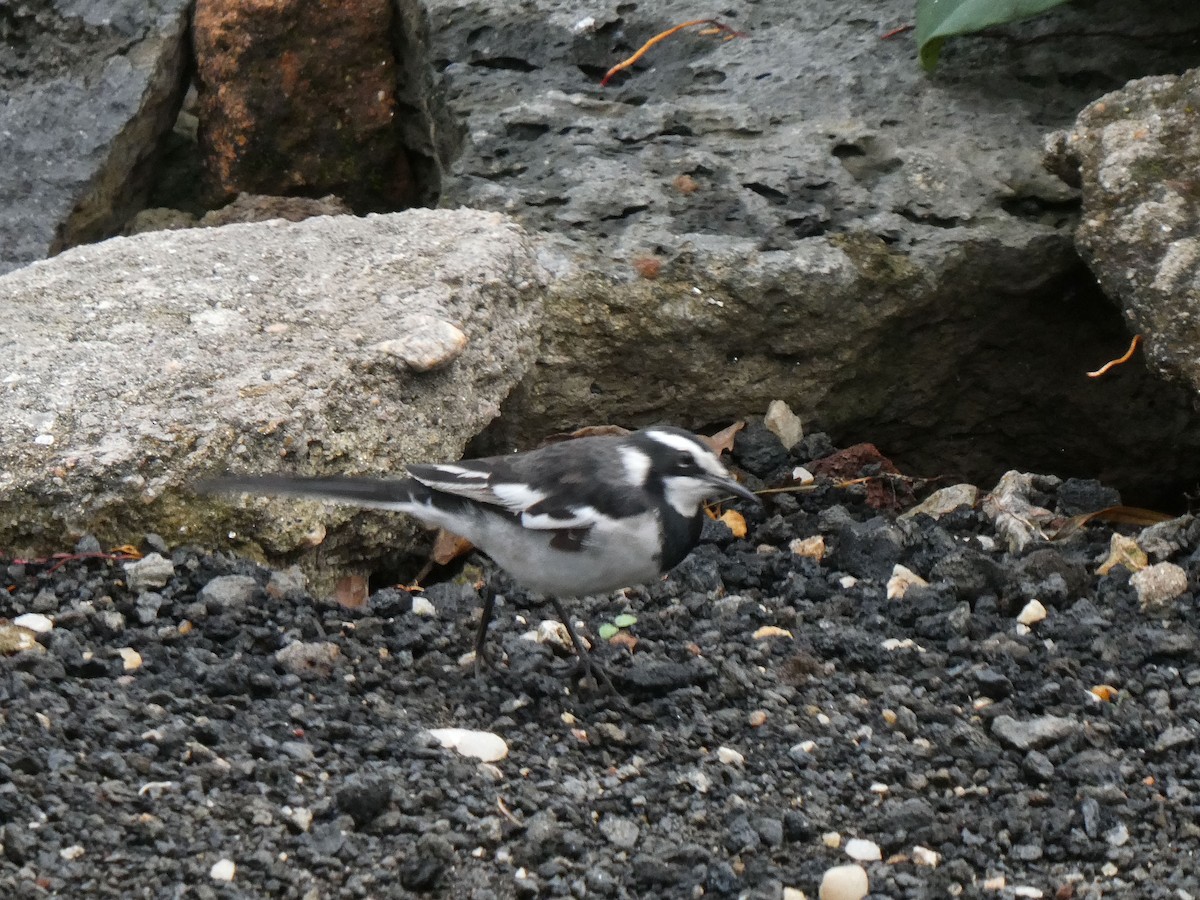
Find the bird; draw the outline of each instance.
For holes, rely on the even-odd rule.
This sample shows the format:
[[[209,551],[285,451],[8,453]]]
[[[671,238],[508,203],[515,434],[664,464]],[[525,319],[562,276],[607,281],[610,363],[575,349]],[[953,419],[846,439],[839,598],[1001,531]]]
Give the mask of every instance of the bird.
[[[384,478],[351,476],[311,477],[282,474],[228,475],[208,479],[199,484],[203,493],[232,492],[302,497],[409,514],[429,527],[441,527],[472,542],[527,591],[550,598],[583,668],[614,689],[604,671],[592,665],[561,600],[610,592],[656,580],[680,563],[699,542],[708,501],[730,495],[761,505],[761,498],[735,479],[705,439],[678,427],[658,425],[625,434],[585,436],[518,453],[445,463],[407,465],[407,478]],[[476,667],[485,656],[484,643],[496,596],[487,594],[476,640]]]

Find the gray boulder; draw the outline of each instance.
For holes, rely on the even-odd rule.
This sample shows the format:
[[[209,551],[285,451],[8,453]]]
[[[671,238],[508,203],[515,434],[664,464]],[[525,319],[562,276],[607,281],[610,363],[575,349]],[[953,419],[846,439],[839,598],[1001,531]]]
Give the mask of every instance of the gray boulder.
[[[276,563],[315,546],[325,574],[379,559],[412,536],[413,526],[397,517],[366,516],[347,527],[355,511],[305,502],[193,496],[189,487],[202,475],[232,471],[399,473],[406,463],[459,458],[467,442],[498,414],[500,403],[534,360],[540,309],[540,271],[520,227],[495,213],[423,210],[361,219],[347,216],[153,233],[80,247],[0,279],[0,547],[38,552],[61,549],[77,532],[95,533],[106,545],[126,543],[154,531],[174,542],[231,543]]]
[[[1153,368],[1200,391],[1200,195],[1200,130],[1195,113],[1200,104],[1200,68],[1179,76],[1157,76],[1137,80],[1087,105],[1072,129],[1054,134],[1048,142],[1051,166],[1082,187],[1083,213],[1075,236],[1080,250],[1108,295],[1120,302],[1133,332],[1144,334],[1146,354]]]
[[[142,207],[149,190],[159,138],[173,126],[185,86],[187,32],[190,3],[186,0],[54,0],[46,2],[5,5],[4,60],[0,65],[0,200],[0,274],[77,244],[116,234],[127,218]]]

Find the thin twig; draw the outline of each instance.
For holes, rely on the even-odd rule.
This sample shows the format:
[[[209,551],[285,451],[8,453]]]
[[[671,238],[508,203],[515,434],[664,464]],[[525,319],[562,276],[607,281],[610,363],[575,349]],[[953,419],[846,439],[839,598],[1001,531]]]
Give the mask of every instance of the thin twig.
[[[1123,364],[1131,359],[1142,339],[1142,335],[1138,334],[1133,337],[1127,352],[1119,358],[1109,361],[1097,370],[1086,373],[1089,378],[1096,378],[1102,376],[1115,366]]]

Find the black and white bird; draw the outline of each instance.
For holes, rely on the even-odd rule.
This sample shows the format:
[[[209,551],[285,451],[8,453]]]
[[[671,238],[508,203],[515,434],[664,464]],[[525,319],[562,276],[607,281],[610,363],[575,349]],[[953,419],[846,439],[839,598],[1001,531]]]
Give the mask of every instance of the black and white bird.
[[[391,480],[363,477],[227,476],[202,483],[202,490],[299,496],[405,513],[430,526],[441,527],[464,537],[487,554],[522,587],[552,599],[584,666],[589,669],[585,651],[560,603],[561,599],[603,593],[655,580],[681,562],[699,542],[707,500],[731,495],[760,503],[759,497],[735,480],[710,446],[697,436],[675,427],[655,426],[626,435],[582,437],[523,453],[449,463],[408,466],[409,477]],[[492,609],[488,598],[476,644],[478,661]]]

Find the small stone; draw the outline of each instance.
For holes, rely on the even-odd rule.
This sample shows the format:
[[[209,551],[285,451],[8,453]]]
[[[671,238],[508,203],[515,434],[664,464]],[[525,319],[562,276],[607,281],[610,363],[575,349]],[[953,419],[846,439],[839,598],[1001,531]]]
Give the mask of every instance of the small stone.
[[[412,599],[411,611],[414,615],[431,617],[436,616],[436,607],[430,600],[420,595],[415,595]]]
[[[54,623],[48,616],[38,613],[27,613],[18,616],[12,620],[12,625],[26,629],[37,634],[42,634],[49,633],[54,627]]]
[[[453,750],[464,756],[478,759],[484,762],[495,762],[505,758],[508,754],[507,744],[499,735],[489,732],[453,727],[428,730],[430,734],[445,748]]]
[[[803,437],[803,428],[801,420],[793,411],[787,403],[781,400],[773,400],[769,405],[763,422],[769,430],[778,437],[784,448],[790,451]]]
[[[782,900],[807,900],[805,893],[801,890],[791,887],[783,887]]]
[[[917,574],[901,564],[895,564],[892,574],[887,583],[886,596],[889,600],[902,598],[909,588],[916,586],[927,587],[930,583]]]
[[[1113,533],[1110,538],[1110,545],[1109,554],[1097,569],[1097,574],[1105,575],[1119,565],[1124,566],[1131,573],[1137,572],[1145,568],[1148,564],[1148,558],[1135,539],[1118,533]]]
[[[1190,729],[1184,726],[1173,726],[1164,730],[1154,744],[1152,749],[1157,753],[1162,753],[1191,744],[1194,740],[1194,736]]]
[[[819,900],[862,900],[870,891],[869,880],[865,869],[858,865],[844,865],[830,868],[824,873],[819,890]]]
[[[717,749],[716,754],[719,761],[724,764],[740,767],[744,766],[745,760],[744,756],[739,752],[731,748],[722,746]]]
[[[1031,886],[1014,886],[1011,891],[1015,897],[1030,898],[1040,898],[1044,896],[1043,891],[1039,888]]]
[[[1106,843],[1113,847],[1119,847],[1123,846],[1128,842],[1130,835],[1128,828],[1123,822],[1118,822],[1115,826],[1107,831],[1104,836]]]
[[[226,575],[212,578],[199,592],[198,599],[212,606],[221,607],[244,607],[251,601],[259,588],[257,581],[250,576],[236,575]]]
[[[777,626],[762,626],[755,631],[752,636],[756,640],[761,640],[778,637],[783,638],[794,638],[791,632]]]
[[[541,644],[548,644],[565,649],[571,649],[570,636],[565,625],[557,620],[542,620],[533,631],[527,633],[522,636]]]
[[[768,718],[768,713],[764,710],[759,709],[751,712],[748,717],[748,724],[753,728],[759,728],[767,722]]]
[[[1030,626],[1044,620],[1047,616],[1047,611],[1044,605],[1036,599],[1031,599],[1022,609],[1016,618],[1017,622],[1023,625]]]
[[[1036,749],[1058,743],[1076,733],[1080,727],[1079,723],[1073,719],[1054,716],[1044,716],[1022,721],[1006,715],[995,717],[992,723],[992,733],[1002,741],[1020,750]]]
[[[878,861],[882,859],[881,848],[874,842],[866,839],[854,838],[847,841],[844,848],[847,855],[859,862]]]
[[[825,541],[823,535],[816,535],[811,537],[794,539],[789,544],[789,549],[794,555],[813,559],[819,562],[824,558],[826,551]]]
[[[289,593],[303,591],[306,585],[307,578],[298,566],[292,566],[286,569],[272,571],[270,579],[265,589],[268,596],[274,599],[281,599]]]
[[[401,359],[409,369],[418,372],[428,372],[444,367],[460,356],[468,344],[468,337],[458,326],[437,317],[425,314],[416,314],[403,319],[397,326],[405,330],[404,337],[385,341],[373,345],[371,349]]]
[[[926,514],[937,520],[963,506],[973,508],[979,500],[979,488],[970,484],[957,484],[936,491],[919,504],[904,512],[899,518],[908,519],[920,514]]]
[[[79,859],[84,855],[85,851],[81,845],[76,844],[61,849],[59,852],[61,858],[68,861],[73,861]]]
[[[296,641],[282,648],[274,654],[276,660],[287,672],[308,678],[329,678],[340,659],[341,653],[339,646],[330,642],[302,642]]]
[[[1042,781],[1048,781],[1053,777],[1055,769],[1053,764],[1047,756],[1036,750],[1030,750],[1023,761],[1023,768],[1026,773]]]
[[[303,807],[284,807],[282,811],[287,818],[295,827],[300,832],[309,832],[313,819],[313,814],[310,809]]]
[[[222,859],[213,864],[210,870],[210,878],[215,881],[228,882],[233,882],[236,872],[236,866],[234,862],[228,859]]]
[[[9,623],[0,623],[0,655],[10,655],[31,650],[45,652],[45,648],[37,642],[35,633],[26,628]]]
[[[841,844],[841,835],[837,832],[827,832],[821,835],[821,840],[824,845],[831,849],[838,849]]]
[[[141,654],[129,647],[124,647],[117,651],[123,661],[123,669],[127,672],[134,671],[140,668],[143,664],[143,660]]]
[[[815,476],[806,467],[798,466],[792,469],[791,477],[792,481],[800,485],[808,485],[815,482]]]
[[[941,856],[937,851],[918,845],[913,847],[911,856],[914,864],[925,866],[932,868],[936,867],[941,861]]]
[[[637,824],[629,818],[608,814],[601,819],[599,825],[600,831],[609,842],[620,849],[631,850],[637,846],[640,830]]]
[[[164,587],[174,574],[174,566],[172,562],[157,553],[151,553],[142,559],[124,564],[127,585],[132,592],[140,592],[153,588]]]
[[[1188,588],[1187,574],[1178,564],[1167,562],[1162,562],[1150,566],[1133,574],[1130,579],[1130,583],[1137,593],[1142,611],[1155,614],[1165,611],[1170,608],[1170,602],[1185,592]]]

